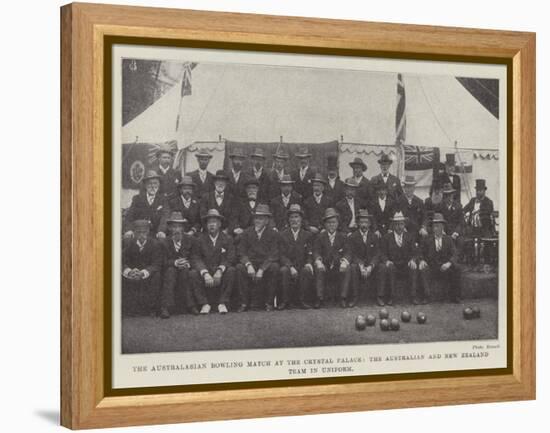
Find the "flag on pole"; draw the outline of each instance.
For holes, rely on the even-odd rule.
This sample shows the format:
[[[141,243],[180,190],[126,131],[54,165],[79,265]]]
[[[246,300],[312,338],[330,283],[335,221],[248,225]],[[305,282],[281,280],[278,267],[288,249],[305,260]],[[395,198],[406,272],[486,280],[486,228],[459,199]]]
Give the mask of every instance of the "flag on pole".
[[[397,81],[397,96],[396,117],[395,121],[396,135],[396,144],[401,145],[405,143],[406,137],[406,97],[404,84],[402,74],[398,72]]]
[[[178,113],[177,115],[175,129],[177,133],[179,130],[182,105],[184,97],[192,94],[191,75],[192,63],[186,62],[183,66],[183,71],[181,87],[179,107],[178,108]]]

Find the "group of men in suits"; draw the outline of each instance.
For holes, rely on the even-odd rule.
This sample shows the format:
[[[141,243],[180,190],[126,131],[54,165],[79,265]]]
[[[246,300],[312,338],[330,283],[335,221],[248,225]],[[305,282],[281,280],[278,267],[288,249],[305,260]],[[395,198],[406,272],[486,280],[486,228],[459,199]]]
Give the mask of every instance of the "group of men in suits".
[[[336,158],[328,157],[328,176],[324,177],[309,166],[311,154],[302,147],[294,156],[300,160],[295,172],[286,171],[287,154],[279,149],[273,156],[274,168],[267,171],[263,149],[257,148],[250,156],[252,168],[248,173],[243,171],[244,153],[238,149],[230,154],[231,168],[229,172],[220,170],[213,174],[207,170],[212,155],[205,151],[197,152],[198,169],[181,178],[171,167],[171,152],[162,147],[158,154],[159,167],[145,173],[143,190],[135,196],[124,218],[123,289],[140,288],[146,292],[146,303],[151,312],[167,319],[174,305],[176,292],[181,292],[187,309],[194,314],[208,314],[214,305],[221,314],[228,312],[231,295],[237,294],[239,312],[251,308],[254,293],[260,291],[265,310],[286,309],[292,301],[302,308],[320,308],[330,294],[328,288],[336,288],[336,297],[342,307],[353,307],[361,293],[371,286],[379,305],[392,304],[396,278],[408,278],[413,303],[427,302],[429,292],[429,274],[447,280],[450,288],[449,298],[453,301],[459,300],[459,268],[457,257],[464,223],[471,224],[480,234],[491,230],[492,201],[485,195],[486,187],[483,179],[476,181],[476,195],[464,209],[455,198],[456,192],[450,183],[435,183],[431,195],[423,202],[415,193],[415,179],[408,176],[402,182],[388,171],[393,161],[385,153],[379,158],[380,173],[369,180],[364,175],[368,166],[358,157],[350,163],[353,175],[343,181],[338,178]]]

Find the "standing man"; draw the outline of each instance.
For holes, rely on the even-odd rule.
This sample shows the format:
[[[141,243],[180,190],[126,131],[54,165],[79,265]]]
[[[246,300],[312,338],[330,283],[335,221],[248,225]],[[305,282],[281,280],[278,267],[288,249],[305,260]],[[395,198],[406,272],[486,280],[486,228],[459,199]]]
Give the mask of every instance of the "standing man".
[[[258,182],[259,186],[258,199],[265,203],[268,203],[270,198],[269,194],[271,189],[270,178],[269,174],[264,167],[265,159],[264,153],[262,148],[256,148],[254,152],[250,156],[252,164],[252,168],[250,173],[248,177],[254,177]]]
[[[200,200],[204,195],[213,190],[213,174],[207,170],[209,164],[212,156],[209,152],[201,148],[195,155],[197,159],[198,163],[198,169],[193,171],[188,174],[196,185],[196,189],[195,193],[197,198]]]
[[[390,167],[393,162],[391,158],[386,154],[384,152],[378,161],[380,168],[380,174],[373,177],[370,181],[374,191],[378,185],[383,184],[387,187],[387,193],[394,201],[398,199],[403,193],[400,180],[394,175],[389,172]]]
[[[194,191],[196,186],[190,176],[183,176],[181,180],[177,185],[178,194],[170,200],[168,206],[171,212],[180,212],[183,218],[188,221],[186,234],[191,235],[201,231],[200,204],[194,196]],[[166,227],[166,218],[163,218],[160,225],[160,230],[163,231]]]
[[[313,249],[314,270],[316,289],[316,297],[314,308],[317,309],[323,306],[327,294],[326,289],[327,282],[331,285],[336,285],[342,307],[346,305],[351,275],[351,255],[346,240],[346,235],[339,231],[338,232],[339,218],[338,212],[332,208],[328,208],[325,213],[323,219],[325,231],[321,232],[315,239]]]
[[[185,225],[189,223],[180,212],[176,211],[171,213],[170,217],[167,221],[169,235],[162,243],[164,254],[164,275],[160,302],[161,310],[160,314],[161,318],[166,319],[170,317],[170,309],[174,307],[175,301],[175,291],[178,290],[183,296],[184,304],[187,310],[193,314],[198,314],[194,296],[195,271],[191,268],[192,257],[195,253],[196,245],[196,239],[192,236],[185,234]]]
[[[236,237],[234,242],[237,243],[237,237],[241,235],[247,228],[253,225],[254,214],[259,201],[259,193],[260,183],[254,176],[246,180],[244,184],[246,197],[240,200],[238,207],[238,211],[237,215],[234,219],[235,223],[233,229],[233,233]]]
[[[122,257],[122,309],[124,313],[132,310],[132,304],[136,303],[153,317],[157,315],[159,308],[160,287],[161,283],[161,270],[163,262],[162,250],[157,240],[149,236],[151,223],[147,220],[137,219],[132,222],[134,237],[125,239],[123,244]]]
[[[423,283],[426,296],[430,294],[428,271],[430,271],[431,276],[447,283],[448,293],[449,300],[454,303],[460,303],[460,269],[457,263],[457,254],[453,239],[444,233],[444,226],[446,222],[442,214],[436,213],[433,219],[433,234],[427,237],[422,243],[422,247],[420,251],[419,266],[420,276]]]
[[[269,198],[270,200],[277,196],[281,194],[280,187],[280,182],[284,176],[290,176],[286,169],[286,163],[289,157],[287,153],[282,148],[278,147],[275,154],[273,154],[273,162],[274,166],[270,174],[270,189]]]
[[[327,158],[327,183],[325,192],[329,196],[330,200],[330,206],[333,207],[344,197],[344,183],[340,179],[338,175],[338,160],[336,155],[329,155]]]
[[[251,284],[260,292],[266,311],[273,311],[276,286],[279,273],[279,238],[278,233],[268,227],[269,220],[272,215],[267,204],[258,204],[254,213],[253,226],[246,229],[242,234],[239,242],[238,251],[239,262],[236,266],[241,305],[238,311],[242,312],[247,310],[251,303]]]
[[[467,223],[472,229],[472,235],[475,237],[488,237],[493,236],[495,231],[494,229],[493,216],[494,208],[493,201],[485,195],[487,189],[485,179],[476,179],[476,183],[475,188],[476,194],[463,209]]]
[[[160,225],[162,219],[168,211],[168,207],[165,197],[159,192],[160,188],[160,176],[154,171],[148,170],[142,181],[145,188],[132,198],[132,202],[125,215],[123,227],[125,238],[132,238],[134,235],[132,228],[134,220],[146,220],[150,222],[150,234],[159,238],[165,238],[165,233],[159,229]]]
[[[397,211],[392,219],[392,232],[387,233],[382,240],[381,245],[381,254],[380,275],[377,301],[380,306],[384,305],[384,296],[386,305],[393,305],[393,296],[395,292],[395,284],[397,277],[402,278],[406,278],[413,304],[418,305],[420,302],[417,295],[417,282],[418,276],[417,255],[417,249],[415,241],[415,234],[405,231],[405,227],[406,219],[402,212]]]
[[[280,270],[281,276],[282,298],[282,302],[278,303],[278,309],[283,310],[289,305],[291,297],[290,292],[291,281],[294,282],[298,292],[297,298],[299,307],[303,309],[308,309],[311,307],[305,301],[313,276],[312,257],[311,244],[313,235],[302,228],[303,212],[299,204],[291,204],[287,212],[289,227],[284,230],[280,233],[281,249],[281,266]]]
[[[424,237],[428,235],[427,228],[425,225],[427,219],[423,201],[415,194],[416,181],[414,176],[407,175],[403,183],[404,194],[398,198],[396,206],[406,218],[405,226],[407,231],[416,239],[420,236]]]
[[[160,185],[159,192],[168,199],[172,198],[176,193],[176,188],[180,178],[181,178],[181,173],[173,168],[173,157],[174,159],[173,149],[170,143],[162,143],[156,153],[157,163],[150,168],[159,174]]]
[[[231,154],[230,152],[229,158],[231,162],[231,172],[229,175],[229,186],[228,188],[234,198],[240,199],[244,198],[245,194],[244,188],[245,178],[246,177],[242,171],[243,163],[246,158],[241,148],[237,148]]]
[[[352,179],[354,180],[357,185],[357,198],[362,202],[366,203],[370,202],[373,197],[373,193],[371,183],[364,175],[367,170],[367,165],[363,162],[361,158],[356,157],[349,164],[352,169],[353,173]]]
[[[446,233],[450,235],[455,242],[456,241],[460,251],[459,242],[460,244],[459,238],[463,233],[463,229],[464,219],[462,206],[454,199],[455,195],[455,191],[450,184],[445,184],[443,190],[443,199],[442,214],[447,223],[446,226]]]
[[[458,203],[461,203],[461,180],[460,176],[456,174],[456,167],[455,154],[453,153],[451,154],[446,154],[446,161],[444,167],[444,171],[441,175],[440,179],[442,184],[449,183],[455,191],[453,199]]]
[[[218,170],[213,178],[214,190],[207,194],[203,195],[200,206],[201,208],[201,217],[203,221],[209,209],[216,209],[224,218],[222,221],[222,230],[226,233],[232,233],[234,224],[234,218],[238,208],[238,202],[227,189],[229,178],[223,170]]]
[[[200,314],[208,314],[211,310],[211,305],[217,305],[217,309],[220,314],[228,313],[228,307],[235,279],[235,270],[233,266],[235,261],[235,251],[232,238],[221,231],[223,216],[215,209],[209,209],[204,216],[206,223],[206,232],[201,234],[197,243],[196,254],[194,258],[194,266],[196,270],[195,276],[195,295],[197,302],[201,307]]]
[[[432,221],[435,214],[443,212],[443,190],[442,183],[441,185],[437,179],[432,182],[432,190],[429,197],[426,198],[424,203],[425,207],[426,220],[424,225],[428,230],[430,233],[432,229]]]
[[[280,193],[271,200],[270,205],[273,212],[273,216],[276,229],[280,231],[284,229],[288,225],[287,212],[291,204],[302,204],[302,196],[293,190],[294,182],[289,175],[285,174],[279,181],[280,189]]]
[[[380,237],[384,236],[390,227],[390,221],[395,211],[396,206],[394,201],[388,194],[388,188],[387,184],[383,182],[376,183],[376,191],[377,197],[370,205],[376,224],[376,231],[378,236]]]
[[[351,253],[352,261],[351,269],[353,293],[347,305],[349,307],[354,307],[362,291],[360,288],[362,281],[365,284],[365,293],[374,277],[375,270],[378,264],[379,258],[379,238],[374,232],[372,228],[372,223],[373,215],[369,214],[368,210],[363,209],[358,212],[358,219],[359,229],[351,234],[348,239],[349,247]],[[378,287],[380,287],[380,273],[378,273]],[[342,307],[347,306],[343,302]]]
[[[331,207],[331,198],[325,194],[325,187],[327,183],[320,173],[316,173],[311,180],[312,190],[313,194],[304,201],[304,211],[305,223],[309,231],[314,234],[319,233],[323,227],[322,219],[327,208]]]
[[[359,209],[366,208],[366,204],[361,199],[357,198],[357,191],[359,187],[354,178],[349,178],[345,180],[344,187],[344,193],[345,197],[338,202],[335,207],[339,214],[339,224],[340,230],[344,233],[350,233],[356,230],[358,225],[357,217]]]
[[[305,200],[312,195],[312,189],[311,180],[314,175],[310,165],[311,154],[308,150],[306,145],[300,147],[294,156],[299,159],[299,166],[292,175],[291,177],[295,184],[294,188]]]

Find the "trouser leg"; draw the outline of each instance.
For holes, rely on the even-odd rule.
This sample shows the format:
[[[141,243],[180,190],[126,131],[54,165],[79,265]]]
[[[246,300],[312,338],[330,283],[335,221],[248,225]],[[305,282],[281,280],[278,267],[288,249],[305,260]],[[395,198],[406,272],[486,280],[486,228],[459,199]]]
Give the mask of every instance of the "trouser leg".
[[[277,282],[277,278],[279,274],[279,265],[275,263],[271,263],[264,273],[264,278],[263,276],[264,281],[262,285],[265,285],[267,292],[265,297],[265,301],[266,305],[273,306],[275,297]]]
[[[418,269],[414,270],[410,268],[407,265],[408,282],[409,280],[410,290],[410,296],[414,299],[418,298],[417,297],[418,274]]]
[[[304,267],[299,271],[298,294],[298,298],[299,302],[304,303],[308,294],[311,284],[312,274]]]
[[[145,300],[148,311],[153,312],[158,312],[160,305],[160,295],[161,277],[160,272],[153,272],[147,280],[142,280],[145,287]]]
[[[338,268],[335,272],[338,272],[338,279],[340,283],[340,291],[341,299],[347,299],[348,295],[351,277],[351,267],[349,266],[344,270],[346,271],[340,272]]]
[[[326,278],[326,271],[322,270],[320,270],[316,268],[315,271],[315,275],[316,295],[317,299],[322,300],[324,299],[325,282]]]
[[[178,273],[176,268],[172,267],[168,267],[165,271],[162,285],[161,294],[160,306],[167,309],[174,307],[174,294],[176,285],[178,278]]]
[[[203,305],[208,304],[207,290],[203,279],[198,272],[194,270],[194,276],[195,282],[193,285],[194,298],[199,306]]]
[[[379,264],[377,268],[377,288],[376,293],[378,298],[383,298],[385,290],[386,280],[390,278],[391,271],[387,265],[383,264]]]
[[[183,292],[184,301],[186,309],[191,309],[196,306],[195,295],[197,291],[196,287],[200,284],[200,275],[196,270],[192,269],[183,269],[179,274],[180,282]]]
[[[291,279],[290,268],[287,266],[281,266],[280,269],[281,286],[282,294],[282,302],[288,303],[290,298],[290,293]]]
[[[430,284],[430,277],[429,273],[430,271],[429,267],[418,271],[421,283],[422,283],[423,289],[423,298],[425,299],[429,299],[431,291]]]
[[[222,304],[228,304],[230,299],[234,284],[236,271],[232,266],[226,267],[226,269],[222,277],[220,292],[219,303]]]
[[[239,290],[240,305],[246,305],[246,306],[250,305],[250,301],[251,301],[249,284],[250,284],[249,278],[245,266],[240,263],[236,265],[237,279]]]

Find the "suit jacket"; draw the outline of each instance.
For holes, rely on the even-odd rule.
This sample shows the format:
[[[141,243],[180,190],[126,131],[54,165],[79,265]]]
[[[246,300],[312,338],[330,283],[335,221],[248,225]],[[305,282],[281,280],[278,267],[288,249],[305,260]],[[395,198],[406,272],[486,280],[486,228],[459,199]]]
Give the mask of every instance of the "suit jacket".
[[[439,182],[442,186],[447,183],[450,183],[455,191],[453,195],[454,199],[459,203],[461,203],[461,179],[459,175],[449,175],[445,173],[441,173],[439,176]],[[429,193],[431,196],[433,189],[433,183],[430,189]]]
[[[161,270],[163,263],[163,252],[162,248],[157,240],[153,238],[148,238],[142,251],[141,252],[135,239],[125,239],[123,243],[122,258],[122,270],[128,268],[132,269],[136,268],[140,270],[146,270],[150,275]]]
[[[340,213],[340,221],[339,226],[341,231],[346,233],[352,230],[349,227],[352,217],[352,212],[346,198],[342,198],[335,206],[336,210]],[[357,223],[358,210],[367,208],[367,204],[356,196],[354,200],[354,203],[356,222]]]
[[[234,265],[236,257],[235,250],[232,238],[222,232],[219,233],[215,247],[213,244],[208,233],[204,232],[197,238],[194,259],[194,267],[199,273],[204,270],[207,270],[212,273],[220,266],[224,266],[226,268]]]
[[[485,233],[490,234],[494,232],[494,228],[492,216],[494,209],[493,201],[486,196],[480,201],[479,212],[479,220],[481,227]],[[468,220],[468,224],[472,226],[474,225],[474,215],[472,215],[475,204],[477,199],[474,196],[469,202],[463,209],[463,213],[470,213]]]
[[[446,233],[450,235],[455,232],[461,235],[463,232],[463,227],[464,223],[463,212],[462,206],[458,202],[454,201],[449,209],[448,205],[443,204],[442,208],[442,212],[443,216],[446,221]]]
[[[330,198],[330,206],[333,207],[342,199],[344,198],[344,184],[338,176],[335,181],[334,188],[330,186],[330,184],[327,179],[327,183],[325,187],[325,192]]]
[[[285,206],[282,199],[282,195],[280,194],[272,199],[270,203],[270,207],[272,212],[275,225],[278,230],[284,229],[288,224],[287,215],[287,211],[291,204],[297,204],[302,205],[302,196],[298,193],[296,191],[292,191],[290,195],[288,206]]]
[[[313,243],[313,260],[315,261],[320,259],[326,267],[330,269],[339,265],[342,258],[346,258],[351,263],[352,259],[352,255],[346,235],[337,230],[335,240],[333,245],[330,244],[329,236],[327,230],[317,235]]]
[[[349,248],[351,252],[352,262],[362,266],[376,266],[379,260],[380,248],[379,239],[371,228],[367,234],[366,244],[363,240],[362,233],[358,230],[352,233],[348,238]]]
[[[408,232],[403,233],[402,247],[398,247],[395,237],[395,233],[391,232],[386,234],[382,239],[381,246],[381,261],[384,263],[389,260],[398,265],[403,265],[408,263],[412,259],[416,259],[418,254],[415,235]]]
[[[270,199],[271,189],[271,182],[270,175],[264,167],[258,180],[259,184],[258,199],[262,201],[262,203],[269,203]],[[252,169],[247,172],[247,178],[256,178],[253,169]]]
[[[403,193],[400,180],[394,175],[388,173],[388,178],[386,183],[388,190],[387,195],[391,197],[392,199],[397,200]],[[370,181],[371,181],[371,186],[373,191],[376,191],[378,185],[384,182],[383,180],[382,173],[372,177]]]
[[[171,167],[168,170],[165,175],[160,167],[158,163],[150,168],[151,170],[155,170],[160,177],[160,185],[159,192],[165,196],[165,197],[170,198],[177,194],[177,184],[181,178],[181,172]]]
[[[439,202],[441,203],[434,204],[431,197],[426,198],[424,202],[425,214],[425,218],[424,226],[431,228],[433,219],[434,213],[443,213],[443,201]]]
[[[290,267],[293,266],[299,270],[304,266],[312,263],[312,241],[313,237],[312,233],[308,232],[301,228],[296,241],[290,228],[288,228],[280,232],[280,237],[281,265]]]
[[[367,203],[375,196],[375,192],[372,187],[372,183],[365,177],[363,176],[360,181],[357,189],[356,198],[358,198],[363,202]]]
[[[308,166],[303,180],[300,179],[300,168],[299,168],[292,172],[291,177],[295,182],[294,186],[294,190],[298,193],[305,199],[309,197],[313,194],[311,180],[314,176],[314,172],[312,168]]]
[[[405,195],[403,193],[399,198],[396,204],[397,210],[401,211],[407,219],[406,224],[407,231],[416,237],[418,236],[418,232],[425,223],[426,221],[426,213],[423,201],[415,195],[412,197],[410,205]]]
[[[205,216],[209,209],[216,209],[224,216],[224,220],[222,222],[222,229],[227,229],[231,232],[235,224],[235,219],[238,205],[238,201],[226,190],[224,193],[224,197],[220,206],[218,206],[215,196],[215,190],[203,196],[200,203],[201,217]]]
[[[247,175],[241,170],[238,181],[235,181],[232,170],[229,170],[228,173],[229,178],[228,189],[233,196],[238,199],[245,198],[246,194],[244,184],[247,179]]]
[[[269,200],[270,200],[277,196],[281,194],[279,180],[280,180],[278,175],[275,169],[273,169],[268,172],[269,182]],[[290,175],[290,173],[285,169],[282,175],[286,175],[286,174]]]
[[[432,267],[439,267],[443,264],[449,262],[456,264],[456,250],[453,239],[448,235],[442,235],[442,247],[440,251],[436,251],[435,236],[431,235],[422,241],[420,252],[420,259],[424,260]]]
[[[384,210],[381,209],[379,201],[377,197],[372,200],[370,204],[369,209],[372,213],[374,217],[375,223],[374,227],[380,231],[382,235],[389,230],[390,226],[390,221],[393,217],[396,210],[396,204],[394,200],[388,195],[386,198],[386,204]]]
[[[192,198],[190,203],[189,208],[186,208],[180,195],[174,197],[168,202],[169,212],[166,212],[161,221],[159,230],[166,232],[167,226],[167,220],[172,212],[177,211],[181,212],[183,217],[189,221],[189,228],[197,232],[201,230],[200,203],[194,198]]]
[[[199,171],[198,169],[188,173],[188,174],[196,185],[195,189],[195,193],[196,197],[200,200],[204,195],[208,193],[214,189],[213,174],[207,170],[207,172],[204,184],[200,178]]]
[[[161,221],[169,209],[165,197],[161,194],[158,191],[151,205],[149,205],[146,192],[143,191],[132,198],[132,202],[125,214],[123,227],[125,231],[131,230],[133,221],[141,219],[148,220],[151,222],[151,233],[156,234],[159,229]]]
[[[161,243],[163,249],[164,267],[165,269],[175,267],[175,262],[177,259],[184,258],[188,260],[192,264],[193,257],[195,253],[196,245],[196,239],[192,236],[186,235],[184,234],[182,239],[181,244],[179,251],[176,250],[173,240],[170,236],[162,240]]]
[[[305,223],[306,227],[311,226],[321,229],[323,228],[322,219],[326,209],[331,206],[331,197],[324,193],[323,192],[319,205],[313,195],[304,200],[303,206]]]
[[[251,263],[259,267],[265,271],[271,264],[279,261],[279,237],[277,232],[267,226],[259,240],[254,227],[249,227],[242,233],[238,247],[238,254],[240,262],[244,265]]]

